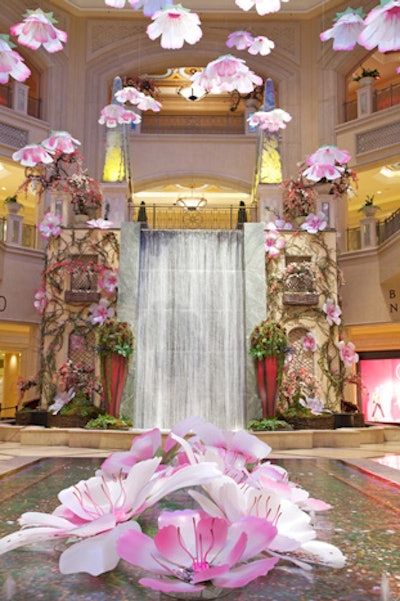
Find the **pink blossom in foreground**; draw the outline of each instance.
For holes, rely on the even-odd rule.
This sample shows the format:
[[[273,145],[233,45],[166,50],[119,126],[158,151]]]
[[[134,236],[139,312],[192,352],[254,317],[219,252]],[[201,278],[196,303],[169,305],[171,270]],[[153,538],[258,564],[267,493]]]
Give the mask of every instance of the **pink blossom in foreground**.
[[[121,473],[127,475],[132,466],[141,461],[155,457],[156,453],[161,449],[162,444],[161,433],[157,427],[134,438],[130,450],[111,453],[101,465],[102,472],[109,475]]]
[[[27,166],[31,167],[35,166],[39,163],[49,164],[53,162],[53,158],[41,145],[35,144],[30,144],[13,153],[12,157],[14,161],[19,162],[23,166]]]
[[[279,255],[281,250],[285,247],[285,240],[283,236],[279,235],[276,230],[270,230],[265,232],[264,239],[265,251],[269,258],[275,258]]]
[[[251,33],[247,31],[240,30],[230,33],[226,42],[226,46],[229,48],[235,48],[238,50],[244,50],[248,48],[254,42],[254,38]]]
[[[271,50],[275,48],[275,43],[271,40],[265,36],[258,36],[254,38],[252,43],[248,48],[249,54],[254,55],[260,54],[261,56],[265,56],[270,54]]]
[[[100,289],[104,291],[108,294],[114,294],[118,284],[118,271],[116,270],[106,269],[99,274],[98,281],[98,285]]]
[[[135,531],[127,532],[120,537],[116,550],[124,560],[153,574],[156,577],[140,578],[139,583],[152,589],[164,592],[200,592],[210,583],[223,588],[243,587],[256,578],[269,572],[279,559],[257,557],[268,545],[275,536],[276,530],[272,524],[263,519],[249,517],[230,524],[225,518],[213,518],[201,511],[185,510],[173,512],[164,512],[159,517],[159,529],[153,540],[145,534]]]
[[[333,165],[337,164],[342,165],[350,161],[351,160],[351,156],[347,150],[340,149],[335,146],[331,145],[324,145],[319,148],[312,154],[306,159],[307,165],[311,166],[315,164],[329,165]]]
[[[259,15],[264,15],[268,13],[278,12],[281,8],[281,2],[287,2],[290,0],[235,0],[236,4],[243,10],[247,11],[254,7]]]
[[[275,132],[281,129],[286,129],[286,123],[290,122],[292,116],[282,109],[277,108],[269,111],[257,111],[251,115],[248,119],[249,125],[253,127],[259,126],[261,129],[270,131],[271,132]]]
[[[301,226],[301,228],[311,234],[315,234],[319,232],[324,230],[327,226],[327,220],[326,216],[324,212],[321,211],[317,214],[311,213],[306,217],[305,221]]]
[[[90,314],[90,322],[93,324],[102,324],[108,319],[113,317],[115,312],[113,308],[109,306],[109,302],[105,299],[101,299],[98,304],[94,304],[90,305],[89,310]]]
[[[400,0],[388,0],[371,10],[364,21],[364,28],[359,37],[359,43],[370,51],[377,46],[379,52],[383,53],[387,52],[400,50]]]
[[[141,117],[136,113],[132,111],[128,110],[122,106],[115,104],[109,104],[104,107],[101,111],[101,115],[97,123],[104,124],[110,128],[116,127],[119,124],[127,124],[132,123],[137,124],[141,122]]]
[[[44,215],[43,219],[38,225],[38,229],[40,236],[44,239],[48,239],[51,237],[58,237],[61,232],[61,218],[59,215],[55,215],[49,212]]]
[[[322,309],[326,315],[326,320],[330,326],[336,325],[340,325],[341,321],[340,314],[341,316],[341,310],[339,306],[335,302],[332,298],[328,298],[326,302],[323,305]]]
[[[315,352],[317,348],[317,344],[316,340],[314,336],[310,331],[306,335],[301,338],[301,340],[304,350],[307,351]]]
[[[46,290],[42,287],[37,290],[34,295],[34,303],[33,303],[35,310],[40,314],[38,315],[43,315],[45,309],[47,305],[48,301],[46,293]]]
[[[338,345],[341,359],[346,367],[350,367],[359,361],[359,355],[355,351],[355,345],[350,342],[346,344],[344,341],[340,341]]]
[[[49,137],[41,142],[41,144],[44,148],[50,152],[54,152],[58,151],[65,154],[73,153],[76,149],[77,146],[80,146],[80,141],[72,137],[68,132],[64,131],[53,131]]]
[[[26,80],[31,74],[30,69],[24,64],[24,60],[18,52],[12,49],[15,45],[9,41],[9,36],[1,34],[0,37],[0,84],[7,84],[11,75],[16,80],[22,82]]]
[[[182,48],[185,42],[192,45],[198,42],[202,36],[201,23],[198,15],[180,5],[172,7],[169,7],[164,10],[159,10],[152,15],[153,22],[147,28],[146,33],[152,41],[161,36],[161,47],[167,49],[178,49]]]
[[[349,7],[343,12],[337,14],[333,27],[321,33],[320,38],[323,42],[333,38],[333,50],[338,51],[345,50],[343,51],[353,50],[364,27],[364,23],[363,18],[364,14],[361,8],[357,9],[353,9]]]
[[[237,91],[244,94],[252,92],[255,85],[262,85],[262,78],[258,76],[249,69],[243,59],[239,59],[231,55],[223,55],[207,64],[206,68],[203,71],[195,73],[191,78],[194,83],[199,85],[208,91],[215,93]]]
[[[23,21],[11,27],[10,30],[11,34],[18,37],[18,42],[22,45],[26,46],[34,50],[38,49],[42,45],[49,53],[53,53],[62,50],[62,43],[67,41],[67,35],[64,31],[57,29],[54,25],[57,21],[53,18],[52,13],[44,13],[40,8],[35,10],[28,10]]]

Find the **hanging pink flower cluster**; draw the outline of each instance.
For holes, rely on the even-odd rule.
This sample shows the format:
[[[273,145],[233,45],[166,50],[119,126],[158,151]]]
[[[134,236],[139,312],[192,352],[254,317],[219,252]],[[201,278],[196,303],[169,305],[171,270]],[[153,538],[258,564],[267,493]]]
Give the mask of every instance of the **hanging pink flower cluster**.
[[[268,55],[275,46],[274,42],[263,36],[253,37],[249,31],[236,31],[228,35],[226,45],[229,49],[234,47],[238,50],[247,50],[250,54],[255,55],[259,54],[263,56]]]
[[[327,220],[326,216],[324,212],[321,211],[317,214],[311,213],[305,217],[305,222],[301,225],[301,229],[302,229],[311,234],[316,234],[320,231],[323,231],[327,226]]]
[[[34,543],[55,539],[65,539],[66,545],[59,558],[59,570],[64,574],[84,572],[96,576],[116,568],[121,558],[142,571],[139,582],[142,586],[169,594],[204,593],[207,599],[214,586],[225,589],[240,588],[272,570],[280,559],[310,568],[307,561],[337,568],[343,567],[345,559],[340,550],[328,543],[318,541],[308,512],[331,509],[325,502],[310,497],[309,493],[292,482],[284,469],[267,461],[271,448],[246,431],[224,431],[198,418],[190,418],[174,426],[163,447],[160,429],[155,428],[133,439],[131,450],[111,454],[94,476],[60,491],[58,495],[59,505],[52,514],[33,512],[24,513],[18,520],[23,529],[0,539],[0,554]],[[158,510],[156,504],[178,489],[185,489],[191,509],[185,508],[185,497],[175,511]],[[155,524],[150,524],[154,537],[142,532],[142,515],[145,511],[147,524],[153,515]]]
[[[244,60],[236,58],[231,55],[223,55],[207,64],[206,68],[202,71],[197,72],[190,78],[194,83],[202,87],[209,92],[215,93],[226,92],[231,92],[236,90],[240,93],[246,94],[252,92],[255,85],[262,85],[262,78],[258,76],[247,67]]]
[[[145,94],[133,86],[125,86],[120,90],[115,93],[115,98],[118,102],[123,104],[128,102],[136,106],[141,110],[152,110],[156,112],[160,111],[162,104],[149,95]]]
[[[31,72],[29,68],[24,64],[24,60],[18,52],[12,49],[16,46],[9,39],[8,35],[0,34],[0,84],[7,84],[10,76],[11,76],[18,81],[23,82],[30,76]]]
[[[380,5],[371,10],[366,17],[361,8],[357,9],[347,8],[346,11],[337,14],[333,27],[325,31],[320,34],[320,40],[325,41],[332,38],[334,40],[333,45],[333,50],[352,50],[357,43],[369,50],[376,48],[382,53],[400,50],[400,0],[385,0],[380,3]]]
[[[122,106],[117,104],[107,104],[101,111],[101,115],[98,121],[99,124],[105,124],[109,128],[114,128],[118,125],[128,124],[132,123],[134,124],[138,124],[141,122],[141,118],[138,114],[133,111],[129,110]]]
[[[14,161],[19,162],[22,166],[33,167],[40,163],[45,164],[51,164],[54,160],[54,156],[58,153],[64,153],[68,154],[74,152],[77,145],[80,145],[80,142],[71,136],[68,132],[62,131],[54,131],[49,138],[45,139],[39,144],[30,144],[13,153],[12,157]]]
[[[153,23],[147,27],[147,34],[152,41],[161,36],[161,47],[167,49],[178,49],[182,48],[185,42],[191,45],[196,44],[202,37],[201,23],[197,13],[193,13],[188,9],[186,9],[180,5],[175,6],[170,6],[163,10],[156,11],[152,16]]]
[[[143,7],[143,15],[151,17],[156,11],[164,9],[168,6],[173,6],[173,0],[127,0],[132,9],[137,10]],[[126,0],[105,0],[105,4],[111,7],[118,8],[125,8]]]
[[[280,129],[286,129],[286,123],[291,122],[291,115],[282,109],[277,108],[269,111],[257,111],[251,115],[247,120],[251,127],[259,127],[263,130],[267,130],[271,132],[276,132]]]
[[[347,150],[339,150],[336,146],[324,145],[307,158],[306,162],[308,166],[301,174],[310,181],[318,181],[325,178],[326,180],[331,181],[335,180],[341,177],[345,170],[344,165],[350,161],[351,157]]]
[[[62,43],[67,41],[67,33],[58,29],[53,25],[58,22],[54,18],[52,13],[44,13],[40,8],[35,10],[28,10],[23,21],[11,27],[10,30],[11,34],[18,37],[18,42],[23,45],[33,50],[39,49],[42,45],[49,53],[53,53],[62,50]]]

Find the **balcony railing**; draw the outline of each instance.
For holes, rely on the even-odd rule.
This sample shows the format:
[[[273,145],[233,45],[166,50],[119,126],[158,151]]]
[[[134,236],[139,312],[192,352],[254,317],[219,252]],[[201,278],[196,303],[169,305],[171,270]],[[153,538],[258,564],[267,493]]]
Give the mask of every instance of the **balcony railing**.
[[[245,134],[245,119],[243,115],[237,115],[229,113],[220,115],[173,115],[151,114],[142,114],[141,132],[145,134],[165,134],[163,133],[175,134]]]
[[[386,219],[378,222],[376,224],[377,241],[380,246],[382,244],[400,230],[400,209],[398,209]],[[361,227],[351,228],[347,230],[347,250],[350,251],[359,250],[362,248],[361,239]]]
[[[377,112],[400,104],[400,84],[393,84],[386,88],[373,91],[373,112]],[[357,100],[355,100],[344,103],[345,122],[357,119]]]
[[[21,241],[20,243],[22,247],[35,249],[38,247],[37,238],[37,229],[35,225],[27,224],[22,224]],[[7,218],[3,216],[0,220],[0,242],[8,242],[9,238],[7,235]],[[15,243],[13,239],[11,243]],[[16,231],[11,234],[16,234]]]
[[[13,90],[11,86],[5,85],[0,85],[0,105],[12,108],[13,104]],[[39,119],[41,115],[41,102],[40,98],[36,98],[32,96],[28,96],[27,113],[28,115]]]
[[[197,229],[230,230],[240,228],[245,221],[249,222],[256,221],[255,209],[244,209],[233,205],[221,207],[204,207],[196,209],[191,209],[174,206],[147,205],[146,210],[147,221],[140,220],[144,227],[148,227],[152,229]],[[133,216],[133,221],[137,221],[138,213]],[[141,217],[143,220],[143,212],[141,212]]]

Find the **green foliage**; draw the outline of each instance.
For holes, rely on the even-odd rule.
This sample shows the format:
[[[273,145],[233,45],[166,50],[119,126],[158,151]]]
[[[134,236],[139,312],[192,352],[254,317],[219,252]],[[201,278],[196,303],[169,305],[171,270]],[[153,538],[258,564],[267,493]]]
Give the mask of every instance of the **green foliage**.
[[[113,353],[119,354],[125,357],[129,357],[133,351],[134,338],[129,324],[115,319],[107,319],[104,323],[99,325],[96,331],[96,336],[97,350],[100,355],[107,355]]]
[[[97,417],[99,413],[99,409],[95,406],[84,392],[80,392],[78,391],[72,400],[68,403],[60,410],[59,415],[66,416],[70,416],[75,415],[85,417],[89,417],[93,418]]]
[[[277,355],[283,355],[288,349],[288,341],[286,331],[281,324],[271,320],[264,320],[254,328],[250,336],[250,347],[249,351],[251,356],[258,360]]]
[[[379,79],[380,78],[380,74],[378,70],[376,69],[368,69],[364,67],[362,67],[362,69],[361,74],[358,75],[353,78],[353,80],[358,82],[362,79],[367,77],[371,77],[375,79]]]
[[[253,431],[269,431],[288,430],[292,430],[292,426],[286,422],[276,417],[271,418],[264,418],[257,420],[252,420],[248,423],[247,428]]]
[[[117,418],[108,414],[102,414],[91,420],[85,425],[85,429],[102,429],[106,430],[111,429],[125,429],[129,428],[133,426],[133,422],[129,419],[123,416]]]

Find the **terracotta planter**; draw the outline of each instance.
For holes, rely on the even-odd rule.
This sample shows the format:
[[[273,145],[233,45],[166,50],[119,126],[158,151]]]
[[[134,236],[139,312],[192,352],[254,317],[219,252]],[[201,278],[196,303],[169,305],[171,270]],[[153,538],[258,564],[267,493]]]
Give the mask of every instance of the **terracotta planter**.
[[[279,367],[279,358],[276,354],[276,356],[267,357],[262,360],[257,360],[256,363],[258,389],[262,404],[262,418],[274,417],[276,412],[276,402]]]
[[[101,357],[101,374],[102,378],[105,412],[115,417],[119,417],[121,400],[128,372],[128,359],[125,357],[117,353],[113,353]]]

